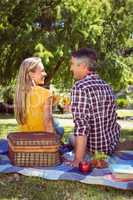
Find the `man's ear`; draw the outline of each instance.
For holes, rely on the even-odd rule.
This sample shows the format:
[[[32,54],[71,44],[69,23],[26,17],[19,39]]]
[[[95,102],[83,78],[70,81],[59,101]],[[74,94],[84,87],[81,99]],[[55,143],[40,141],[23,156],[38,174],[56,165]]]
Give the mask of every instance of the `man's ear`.
[[[84,63],[83,62],[78,65],[78,66],[83,67],[84,67]]]
[[[84,69],[88,68],[87,67],[85,63],[84,62],[80,64],[83,68]]]
[[[85,73],[86,73],[87,75],[90,70],[90,68],[84,63],[82,63],[82,67]]]

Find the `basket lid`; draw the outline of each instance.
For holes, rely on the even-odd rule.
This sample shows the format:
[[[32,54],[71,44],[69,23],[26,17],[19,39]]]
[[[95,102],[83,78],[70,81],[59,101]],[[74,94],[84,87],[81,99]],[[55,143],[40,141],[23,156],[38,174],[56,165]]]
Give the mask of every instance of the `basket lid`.
[[[7,137],[7,138],[12,144],[17,145],[17,144],[20,145],[24,145],[22,144],[27,143],[28,146],[29,142],[31,145],[31,142],[35,142],[34,144],[36,145],[38,143],[43,146],[43,145],[47,145],[47,146],[51,145],[55,145],[59,144],[59,140],[58,136],[54,133],[46,132],[10,132]]]

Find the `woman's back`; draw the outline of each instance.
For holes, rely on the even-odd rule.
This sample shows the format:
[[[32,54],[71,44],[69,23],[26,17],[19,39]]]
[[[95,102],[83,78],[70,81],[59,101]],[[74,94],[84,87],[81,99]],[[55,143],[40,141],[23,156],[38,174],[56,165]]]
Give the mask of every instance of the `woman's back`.
[[[44,122],[44,107],[47,101],[48,97],[51,95],[49,90],[39,86],[34,86],[29,92],[27,95],[26,102],[26,120],[25,124],[21,125],[19,125],[19,130],[22,131],[46,131],[46,126]]]

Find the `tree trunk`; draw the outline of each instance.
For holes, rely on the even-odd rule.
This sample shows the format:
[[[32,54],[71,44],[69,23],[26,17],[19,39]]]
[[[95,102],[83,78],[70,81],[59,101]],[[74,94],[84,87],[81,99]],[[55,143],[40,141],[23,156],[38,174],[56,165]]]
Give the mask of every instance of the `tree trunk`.
[[[47,76],[45,80],[45,87],[49,88],[50,82],[52,78],[53,80],[54,75],[56,74],[59,69],[59,68],[63,62],[64,61],[64,57],[61,57],[53,69]]]

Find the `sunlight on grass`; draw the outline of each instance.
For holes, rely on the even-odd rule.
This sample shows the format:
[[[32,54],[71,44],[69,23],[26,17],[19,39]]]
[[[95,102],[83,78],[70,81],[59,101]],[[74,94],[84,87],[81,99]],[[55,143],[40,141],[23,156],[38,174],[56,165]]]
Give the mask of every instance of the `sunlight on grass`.
[[[4,138],[11,132],[13,132],[17,130],[17,128],[16,124],[12,124],[8,123],[9,124],[1,124],[0,127],[0,138]]]
[[[64,140],[62,141],[67,142],[68,137],[72,134],[73,134],[74,130],[73,131],[73,127],[66,126],[64,129]]]
[[[122,110],[117,110],[117,113],[119,117],[133,117],[133,110],[122,109],[124,110],[120,109]]]

